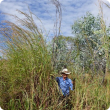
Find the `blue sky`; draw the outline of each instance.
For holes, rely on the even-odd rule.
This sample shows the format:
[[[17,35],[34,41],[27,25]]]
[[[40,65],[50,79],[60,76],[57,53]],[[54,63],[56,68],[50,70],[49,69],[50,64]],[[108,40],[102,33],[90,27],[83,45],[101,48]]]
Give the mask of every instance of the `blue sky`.
[[[30,10],[38,17],[40,18],[46,30],[44,34],[50,33],[49,34],[49,36],[53,36],[54,35],[54,31],[55,15],[55,7],[50,1],[52,0],[3,0],[0,5],[0,13],[8,13],[16,15],[20,17],[21,18],[23,18],[23,15],[20,14],[16,11],[17,9],[25,12],[28,13],[28,7],[26,6],[29,6]],[[62,19],[61,34],[65,36],[73,36],[71,32],[71,26],[74,22],[76,20],[82,16],[84,16],[86,13],[88,11],[95,15],[95,16],[97,15],[99,10],[98,5],[98,4],[97,0],[59,0],[62,6]],[[104,13],[105,19],[107,24],[110,23],[110,19],[107,18],[110,18],[110,13],[109,15],[110,10],[104,6]],[[8,20],[16,23],[16,21],[11,17],[7,15],[4,16],[0,14],[0,23],[3,20]],[[34,18],[35,21],[37,25],[42,28],[42,24],[37,20],[39,19]],[[106,2],[106,3],[110,4],[107,2]]]

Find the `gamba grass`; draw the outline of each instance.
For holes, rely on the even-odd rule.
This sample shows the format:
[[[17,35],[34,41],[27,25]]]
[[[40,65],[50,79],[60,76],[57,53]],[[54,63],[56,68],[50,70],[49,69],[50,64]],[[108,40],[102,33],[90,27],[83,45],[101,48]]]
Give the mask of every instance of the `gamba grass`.
[[[51,75],[52,73],[56,75],[57,75],[57,73],[53,73],[53,71],[51,59],[51,55],[48,51],[44,38],[37,25],[36,26],[32,17],[32,13],[29,15],[23,12],[19,11],[20,13],[24,15],[26,19],[21,19],[15,16],[16,19],[21,23],[20,26],[11,22],[5,21],[6,25],[1,29],[2,31],[3,36],[7,39],[6,43],[5,54],[6,59],[5,60],[0,62],[0,82],[1,80],[0,87],[0,104],[4,109],[5,110],[55,110],[59,110],[64,109],[66,105],[62,104],[59,104],[59,100],[60,96],[58,92],[58,87],[56,82],[55,79],[51,79]],[[95,76],[92,78],[90,74],[83,81],[82,79],[82,75],[78,74],[74,73],[76,74],[71,73],[71,78],[75,75],[76,80],[75,84],[75,89],[76,90],[72,91],[71,90],[70,101],[72,105],[72,110],[105,110],[109,107],[110,103],[110,96],[109,81],[106,86],[102,85],[101,80],[102,82],[103,77],[99,75],[100,76]]]
[[[42,94],[46,92],[43,92],[47,90],[48,91],[47,84],[49,79],[49,73],[51,72],[51,58],[47,50],[46,44],[41,33],[38,31],[38,27],[35,25],[35,23],[33,22],[33,18],[31,17],[31,15],[29,16],[26,13],[19,11],[22,14],[26,17],[26,19],[22,20],[20,18],[16,17],[18,21],[21,23],[25,29],[21,28],[21,27],[13,23],[7,21],[5,21],[6,25],[5,25],[5,28],[0,29],[2,30],[2,33],[7,39],[7,42],[5,42],[7,46],[7,48],[5,48],[6,62],[3,62],[1,71],[2,80],[5,85],[3,88],[1,96],[3,99],[4,93],[5,93],[6,96],[4,97],[4,100],[1,99],[2,100],[2,105],[4,105],[5,106],[5,104],[7,105],[7,107],[6,108],[8,108],[8,105],[11,106],[11,108],[16,109],[16,106],[14,106],[17,99],[20,99],[21,105],[24,105],[24,109],[27,107],[27,109],[33,110],[34,99],[36,94],[38,97],[43,97],[40,95],[42,93]],[[26,98],[24,97],[23,93],[26,93],[27,95],[26,96],[29,98]],[[25,103],[28,103],[30,105],[26,106],[26,104]],[[6,101],[6,99],[8,97],[8,100]],[[4,104],[4,101],[6,101],[6,103]],[[8,105],[6,103],[10,103]],[[41,101],[38,103],[43,102]],[[10,30],[13,30],[10,32]],[[4,75],[4,72],[5,72],[5,75]],[[44,100],[44,99],[41,99],[41,100]],[[3,84],[1,86],[3,86]]]
[[[84,110],[105,110],[108,106],[109,108],[110,101],[109,101],[105,99],[109,99],[110,97],[110,93],[108,96],[107,94],[107,90],[105,86],[101,85],[101,81],[102,79],[101,75],[100,77],[94,77],[94,79],[87,80],[83,81],[82,82],[81,77],[78,76],[78,80],[77,78],[76,83],[75,98],[75,106],[74,104],[75,108],[73,109]]]

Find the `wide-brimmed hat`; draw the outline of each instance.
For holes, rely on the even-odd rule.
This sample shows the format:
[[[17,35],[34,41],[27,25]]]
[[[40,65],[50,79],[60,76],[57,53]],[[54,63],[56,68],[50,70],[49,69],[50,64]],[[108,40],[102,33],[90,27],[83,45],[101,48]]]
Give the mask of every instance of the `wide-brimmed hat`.
[[[65,73],[63,74],[70,74],[72,72],[69,72],[67,68],[66,68],[62,70],[61,73],[61,74]]]

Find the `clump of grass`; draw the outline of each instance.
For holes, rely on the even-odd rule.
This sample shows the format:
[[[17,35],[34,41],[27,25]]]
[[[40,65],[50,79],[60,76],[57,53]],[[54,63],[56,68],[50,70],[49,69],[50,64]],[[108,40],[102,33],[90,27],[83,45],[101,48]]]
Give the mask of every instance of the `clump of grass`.
[[[100,110],[105,110],[108,106],[109,108],[110,101],[109,101],[105,99],[109,99],[110,97],[110,95],[107,95],[107,90],[105,86],[101,85],[101,80],[104,78],[101,76],[94,76],[94,80],[93,78],[92,80],[89,75],[90,80],[89,78],[89,80],[87,79],[84,81],[80,79],[82,79],[82,75],[80,76],[76,76],[76,85],[75,94],[73,94],[75,99],[74,100],[74,110],[97,110],[95,109]]]
[[[26,107],[29,108],[31,110],[33,109],[34,98],[36,94],[41,98],[43,93],[46,94],[47,91],[48,93],[49,88],[46,86],[50,85],[48,84],[49,78],[49,74],[50,74],[52,70],[51,65],[51,58],[47,49],[45,41],[42,35],[38,29],[37,24],[36,26],[32,17],[32,13],[29,15],[20,11],[19,12],[25,16],[25,19],[21,19],[15,16],[13,16],[17,19],[17,23],[19,20],[20,26],[11,22],[7,21],[4,22],[5,24],[1,30],[3,31],[1,31],[3,35],[7,40],[5,43],[6,45],[5,52],[6,56],[5,54],[6,61],[1,65],[1,70],[0,75],[2,80],[1,95],[2,105],[6,106],[4,105],[8,102],[12,109],[12,107],[12,106],[15,107],[14,104],[15,106],[16,99],[20,99],[21,103],[21,106],[23,103],[27,103],[30,105]],[[27,94],[27,95],[26,99],[23,95],[23,93]],[[15,108],[13,108],[13,109],[17,109]]]

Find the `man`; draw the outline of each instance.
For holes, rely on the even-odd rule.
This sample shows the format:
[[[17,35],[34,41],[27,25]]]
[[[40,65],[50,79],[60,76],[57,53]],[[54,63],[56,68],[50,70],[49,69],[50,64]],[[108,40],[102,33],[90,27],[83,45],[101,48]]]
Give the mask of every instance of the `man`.
[[[67,96],[69,96],[70,90],[70,89],[73,90],[73,85],[72,80],[68,78],[68,76],[70,73],[66,67],[65,69],[64,69],[61,71],[62,77],[57,77],[56,80],[58,84],[59,88],[59,89],[62,93],[64,97]]]
[[[63,109],[67,109],[71,110],[72,106],[72,104],[68,96],[69,96],[70,92],[70,89],[73,90],[73,85],[72,80],[68,78],[68,76],[70,73],[66,67],[65,69],[64,69],[61,71],[62,77],[57,77],[56,80],[58,84],[60,92],[62,92],[63,96],[60,96],[59,100],[59,104],[62,103],[63,100],[64,107],[67,107]]]

